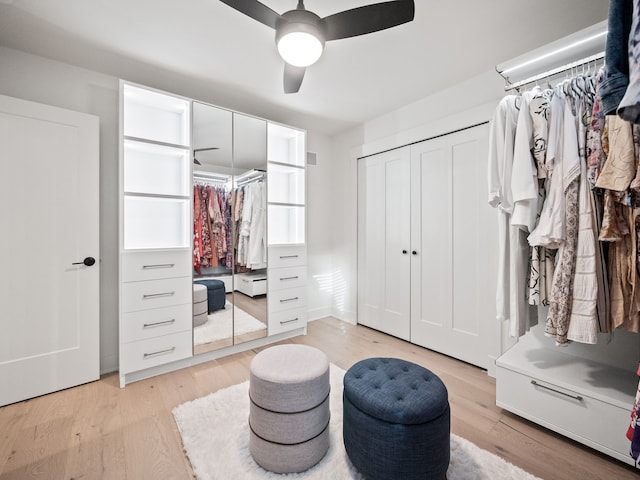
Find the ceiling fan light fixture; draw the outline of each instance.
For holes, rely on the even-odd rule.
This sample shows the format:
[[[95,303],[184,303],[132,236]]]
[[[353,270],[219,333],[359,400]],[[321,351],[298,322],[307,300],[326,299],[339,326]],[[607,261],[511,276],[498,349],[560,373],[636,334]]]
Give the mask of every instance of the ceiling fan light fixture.
[[[288,64],[298,67],[306,67],[311,65],[319,59],[323,51],[325,41],[319,29],[312,25],[303,23],[290,23],[279,29],[276,35],[276,41],[279,54]]]

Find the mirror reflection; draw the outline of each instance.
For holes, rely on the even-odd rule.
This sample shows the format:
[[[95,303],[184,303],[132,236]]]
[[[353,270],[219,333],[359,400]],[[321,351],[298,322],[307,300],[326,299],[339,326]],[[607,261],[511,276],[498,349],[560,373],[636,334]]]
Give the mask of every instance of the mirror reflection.
[[[266,285],[267,252],[266,241],[266,121],[242,115],[209,105],[193,102],[193,187],[194,191],[193,228],[194,326],[194,355],[266,336],[267,332]]]

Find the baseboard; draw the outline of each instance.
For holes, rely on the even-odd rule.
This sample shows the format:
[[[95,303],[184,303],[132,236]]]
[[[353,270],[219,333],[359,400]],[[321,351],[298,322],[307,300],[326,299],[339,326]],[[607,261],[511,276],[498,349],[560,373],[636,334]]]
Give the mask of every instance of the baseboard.
[[[349,324],[356,325],[357,323],[357,317],[356,312],[350,311],[337,311],[335,310],[329,314],[331,316]]]
[[[118,358],[117,354],[110,354],[104,356],[100,358],[100,375],[103,375],[117,371],[118,371]]]
[[[310,321],[318,320],[332,315],[331,309],[327,307],[323,307],[319,308],[308,310],[307,315],[307,320]]]

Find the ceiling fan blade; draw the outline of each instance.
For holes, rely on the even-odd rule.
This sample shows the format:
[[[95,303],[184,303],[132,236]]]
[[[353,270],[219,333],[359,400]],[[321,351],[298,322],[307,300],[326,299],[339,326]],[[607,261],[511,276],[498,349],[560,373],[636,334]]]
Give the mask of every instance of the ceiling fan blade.
[[[299,90],[304,77],[305,72],[306,68],[293,66],[285,62],[284,74],[284,78],[283,82],[284,86],[284,93],[288,94],[293,93],[297,93]]]
[[[276,25],[281,16],[277,13],[257,0],[219,0],[223,3],[269,27],[276,29]]]
[[[321,20],[325,27],[327,33],[326,40],[334,40],[362,35],[386,29],[414,20],[415,5],[413,0],[396,0],[364,6],[348,10],[326,17]]]

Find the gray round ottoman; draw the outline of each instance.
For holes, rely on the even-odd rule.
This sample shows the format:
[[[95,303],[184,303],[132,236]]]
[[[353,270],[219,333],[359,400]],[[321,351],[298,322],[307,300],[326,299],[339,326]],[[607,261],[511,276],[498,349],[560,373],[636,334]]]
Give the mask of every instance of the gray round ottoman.
[[[207,287],[203,285],[193,283],[193,326],[195,327],[200,326],[206,323],[208,319],[208,298]]]
[[[413,480],[421,479],[444,480],[450,459],[450,411],[446,387],[438,377],[430,371],[411,362],[392,358],[370,358],[357,363],[348,370],[344,377],[343,406],[343,433],[345,449],[349,458],[358,471],[370,480]]]
[[[288,344],[271,347],[257,354],[250,364],[250,414],[249,418],[250,434],[249,448],[253,459],[264,469],[278,473],[289,473],[305,471],[323,458],[329,448],[329,421],[330,417],[329,402],[329,363],[325,354],[319,350],[310,346]]]

